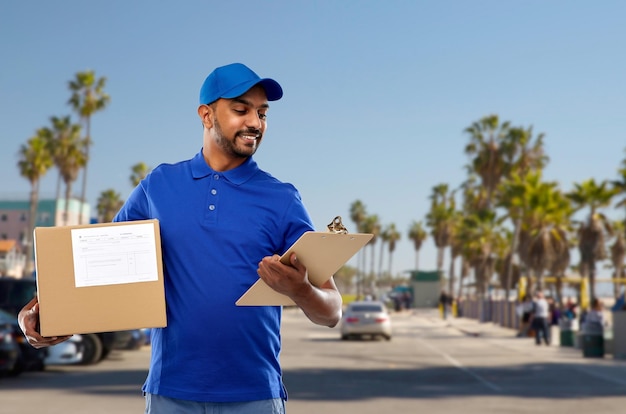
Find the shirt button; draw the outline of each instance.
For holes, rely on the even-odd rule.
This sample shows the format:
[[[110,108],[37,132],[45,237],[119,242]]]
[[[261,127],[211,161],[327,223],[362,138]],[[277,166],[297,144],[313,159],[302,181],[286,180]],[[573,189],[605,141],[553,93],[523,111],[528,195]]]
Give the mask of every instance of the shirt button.
[[[214,177],[215,180],[219,180],[219,175],[217,174],[215,174]]]
[[[214,211],[216,207],[214,206],[216,205],[209,205],[209,210],[213,211],[213,209]]]
[[[216,195],[217,194],[217,190],[216,189],[212,189],[211,192],[212,195]]]

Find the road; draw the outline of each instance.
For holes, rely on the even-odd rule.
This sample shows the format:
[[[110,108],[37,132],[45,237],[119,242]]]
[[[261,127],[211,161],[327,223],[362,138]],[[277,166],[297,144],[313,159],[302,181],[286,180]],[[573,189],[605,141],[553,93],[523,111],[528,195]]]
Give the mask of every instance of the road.
[[[555,346],[535,346],[530,338],[515,338],[510,330],[461,318],[443,322],[432,310],[393,314],[394,336],[391,341],[377,340],[340,341],[338,328],[331,329],[312,325],[299,310],[287,309],[284,317],[282,362],[284,369],[284,380],[289,393],[288,414],[325,414],[402,412],[407,413],[462,413],[466,414],[576,412],[623,413],[626,409],[626,362],[609,359],[583,358],[580,350]],[[118,352],[98,365],[85,367],[49,367],[45,372],[24,374],[19,378],[0,378],[0,413],[142,413],[144,405],[140,390],[148,366],[149,350]]]

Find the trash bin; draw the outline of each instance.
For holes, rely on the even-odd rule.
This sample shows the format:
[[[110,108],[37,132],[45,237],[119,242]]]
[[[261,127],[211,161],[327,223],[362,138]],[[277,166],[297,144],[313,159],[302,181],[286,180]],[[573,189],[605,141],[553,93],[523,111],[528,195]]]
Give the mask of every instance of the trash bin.
[[[594,357],[603,358],[605,353],[604,346],[604,339],[603,326],[598,323],[584,323],[582,329],[582,351],[584,357]]]
[[[575,341],[578,329],[578,321],[575,319],[570,319],[562,318],[559,320],[560,340],[560,346],[567,347],[575,347]]]

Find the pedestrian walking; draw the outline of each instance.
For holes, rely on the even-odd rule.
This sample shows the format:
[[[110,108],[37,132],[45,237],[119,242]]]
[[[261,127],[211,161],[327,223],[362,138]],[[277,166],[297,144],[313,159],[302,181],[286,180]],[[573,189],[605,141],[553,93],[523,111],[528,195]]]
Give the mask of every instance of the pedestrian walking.
[[[533,303],[532,299],[530,295],[524,295],[522,302],[518,304],[517,311],[520,318],[520,326],[516,337],[527,337],[531,328],[530,322],[533,310]]]
[[[531,318],[531,325],[535,331],[535,341],[536,345],[541,345],[542,340],[546,345],[550,345],[550,325],[549,320],[550,314],[549,309],[549,305],[542,291],[538,291],[535,296],[535,299],[533,303],[533,310]]]

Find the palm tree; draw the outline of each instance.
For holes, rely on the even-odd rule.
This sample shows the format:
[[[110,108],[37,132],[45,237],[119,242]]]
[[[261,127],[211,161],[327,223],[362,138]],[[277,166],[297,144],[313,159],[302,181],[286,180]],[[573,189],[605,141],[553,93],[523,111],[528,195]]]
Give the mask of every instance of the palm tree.
[[[613,187],[617,194],[618,194],[624,197],[614,206],[617,208],[622,207],[626,209],[626,157],[621,163],[622,168],[618,169],[619,180],[612,181]],[[624,223],[626,223],[626,217],[625,215]]]
[[[419,253],[423,243],[426,239],[428,235],[426,231],[423,227],[423,223],[420,221],[413,221],[408,233],[408,238],[413,241],[415,252],[415,270],[418,271],[419,269]]]
[[[506,284],[510,282],[510,286],[514,286],[519,282],[521,275],[521,270],[520,265],[516,263],[512,253],[511,247],[512,234],[507,234],[506,239],[508,248],[505,248],[502,255],[498,259],[496,265],[496,271],[498,275],[500,285],[505,288],[505,298],[509,298],[510,289],[506,290]],[[509,268],[510,270],[510,279],[509,276]]]
[[[49,144],[54,162],[58,169],[66,187],[65,196],[65,201],[64,224],[66,224],[69,217],[69,206],[71,195],[72,184],[77,178],[80,170],[86,163],[85,153],[83,150],[83,143],[80,139],[80,125],[72,124],[69,116],[61,117],[51,117],[52,126]],[[82,216],[82,204],[79,213],[79,217]]]
[[[505,173],[506,181],[499,186],[499,206],[506,208],[514,226],[511,247],[511,258],[505,262],[506,266],[504,280],[505,297],[508,298],[513,281],[513,267],[517,261],[517,252],[522,222],[523,211],[521,211],[519,196],[523,196],[524,183],[528,174],[534,171],[542,171],[549,159],[545,154],[543,146],[544,133],[533,138],[532,126],[526,129],[519,127],[509,129],[504,144],[505,148],[504,153],[506,162],[505,166],[507,170]]]
[[[587,220],[580,223],[578,232],[579,240],[579,249],[581,257],[581,267],[583,270],[583,274],[589,276],[589,298],[595,298],[595,290],[596,263],[606,258],[605,243],[606,235],[612,233],[611,223],[606,216],[598,211],[599,209],[610,205],[613,197],[618,191],[614,188],[609,188],[609,184],[606,180],[596,184],[595,179],[589,179],[579,184],[575,182],[575,189],[566,195],[573,202],[574,206],[577,210],[582,208],[589,207],[590,211]]]
[[[611,256],[611,261],[615,270],[614,269],[613,278],[623,278],[624,260],[626,256],[626,237],[624,233],[625,227],[624,222],[616,221],[613,224],[615,232],[615,242],[610,246]],[[617,298],[620,294],[620,284],[614,281],[614,297]]]
[[[463,286],[464,288],[464,280],[466,280],[471,270],[471,266],[469,260],[463,256],[463,250],[461,250],[461,269],[460,274],[457,294],[457,298],[462,298],[464,293]]]
[[[401,240],[401,235],[396,228],[395,223],[391,223],[386,229],[385,232],[388,245],[389,258],[388,265],[388,272],[390,277],[392,274],[392,262],[393,254],[396,248],[397,241]]]
[[[131,167],[132,172],[130,177],[130,181],[133,188],[137,186],[148,174],[151,170],[151,168],[147,166],[144,162],[139,162]]]
[[[430,227],[432,236],[435,244],[438,250],[437,257],[437,270],[442,273],[443,269],[444,252],[450,241],[453,219],[455,211],[454,192],[448,193],[448,184],[440,184],[432,188],[431,201],[431,208],[426,217],[426,224]]]
[[[111,222],[123,204],[123,202],[121,199],[120,194],[113,189],[108,189],[100,193],[97,203],[97,208],[98,214],[100,221],[106,223]]]
[[[380,239],[380,251],[379,256],[378,271],[377,273],[379,280],[383,277],[383,273],[384,253],[385,247],[388,242],[389,238],[388,227],[384,227],[386,228],[382,229],[379,235]]]
[[[613,264],[615,268],[615,277],[619,278],[623,278],[624,258],[624,254],[623,250],[626,237],[626,214],[624,220],[621,224],[619,223],[613,223],[616,231],[616,239],[611,248],[611,256]],[[617,195],[623,196],[623,198],[616,203],[615,207],[617,208],[622,207],[626,209],[626,157],[621,163],[621,168],[617,170],[620,179],[612,182],[613,187]],[[616,284],[614,282],[614,290],[617,298],[619,290]]]
[[[373,234],[372,239],[368,243],[371,249],[371,263],[370,270],[371,284],[372,290],[374,290],[375,282],[375,245],[381,230],[381,226],[377,215],[371,215],[366,217],[366,218],[362,224],[363,232]]]
[[[526,181],[526,177],[522,178],[518,173],[513,173],[509,178],[500,183],[499,189],[498,206],[506,209],[508,216],[513,222],[514,228],[511,240],[511,247],[509,257],[505,261],[505,268],[502,269],[503,273],[502,281],[505,292],[505,298],[509,298],[511,288],[515,282],[513,273],[514,271],[514,266],[518,261],[518,250],[523,216],[524,218],[524,203],[527,190]]]
[[[552,275],[557,279],[555,285],[556,291],[557,303],[560,309],[563,309],[564,304],[563,285],[563,281],[566,276],[566,272],[570,267],[571,259],[570,250],[576,246],[576,241],[572,236],[571,227],[569,221],[569,215],[566,222],[562,227],[565,232],[567,239],[557,245],[556,256],[549,270]],[[571,208],[568,204],[567,211],[572,212]]]
[[[474,272],[478,291],[481,296],[484,295],[494,273],[496,261],[495,252],[501,249],[501,245],[506,242],[501,225],[502,219],[497,218],[496,214],[492,210],[482,209],[477,212],[466,215],[463,219],[463,224],[460,229],[458,236],[462,246],[462,255],[470,264],[474,268]]]
[[[569,244],[568,237],[569,227],[572,210],[568,199],[560,191],[556,182],[542,182],[541,173],[538,171],[529,173],[524,184],[525,188],[519,200],[523,214],[521,222],[519,246],[517,252],[522,262],[534,273],[536,280],[536,290],[544,290],[544,271],[565,268],[569,262]],[[532,292],[532,286],[528,285]]]
[[[456,259],[462,254],[463,243],[459,236],[463,222],[462,212],[456,211],[451,220],[452,222],[449,247],[450,246],[449,284],[448,288],[448,292],[453,295],[456,276],[455,267]],[[459,285],[462,283],[460,280]]]
[[[464,131],[470,135],[470,142],[465,148],[465,153],[471,158],[468,169],[476,173],[481,179],[483,187],[486,189],[486,196],[484,204],[480,206],[490,210],[493,200],[493,195],[501,179],[504,177],[507,170],[505,159],[506,155],[505,151],[510,150],[510,146],[505,145],[505,141],[509,130],[509,122],[500,123],[498,115],[489,115],[475,122]]]
[[[355,224],[358,232],[363,232],[363,223],[367,216],[366,206],[363,204],[361,200],[355,200],[350,207],[350,215],[351,219]],[[366,255],[365,249],[361,249],[358,253],[357,261],[359,264],[357,271],[357,296],[360,297],[362,293],[363,283],[363,279],[365,271]]]
[[[510,128],[503,142],[503,153],[506,164],[505,165],[505,178],[515,173],[523,177],[530,172],[541,170],[547,165],[549,158],[545,153],[543,145],[545,134],[541,133],[534,137],[533,134],[533,126],[527,128],[519,127]]]
[[[42,128],[37,131],[36,135],[30,138],[26,144],[20,147],[18,165],[20,171],[20,175],[27,179],[31,186],[29,205],[28,228],[26,236],[26,264],[23,270],[23,277],[31,274],[33,270],[32,262],[33,254],[33,235],[36,222],[37,210],[39,195],[40,180],[53,165],[51,154],[49,152],[47,143],[49,130]]]
[[[90,155],[90,148],[92,143],[91,136],[91,116],[95,113],[105,108],[110,101],[110,97],[104,91],[106,81],[105,77],[96,78],[95,72],[90,70],[76,73],[75,78],[67,83],[72,94],[68,102],[70,105],[79,116],[86,129],[86,134],[83,147],[85,161],[84,166],[81,197],[81,202],[86,201],[87,175],[87,165]]]
[[[563,252],[568,251],[568,244],[567,233],[562,227],[552,226],[538,228],[535,235],[533,233],[528,248],[528,266],[532,269],[536,279],[536,291],[543,291],[544,287],[544,275],[545,271],[554,269],[560,257],[566,257],[565,267],[561,265],[560,268],[566,268],[569,261],[569,255],[564,255]]]

